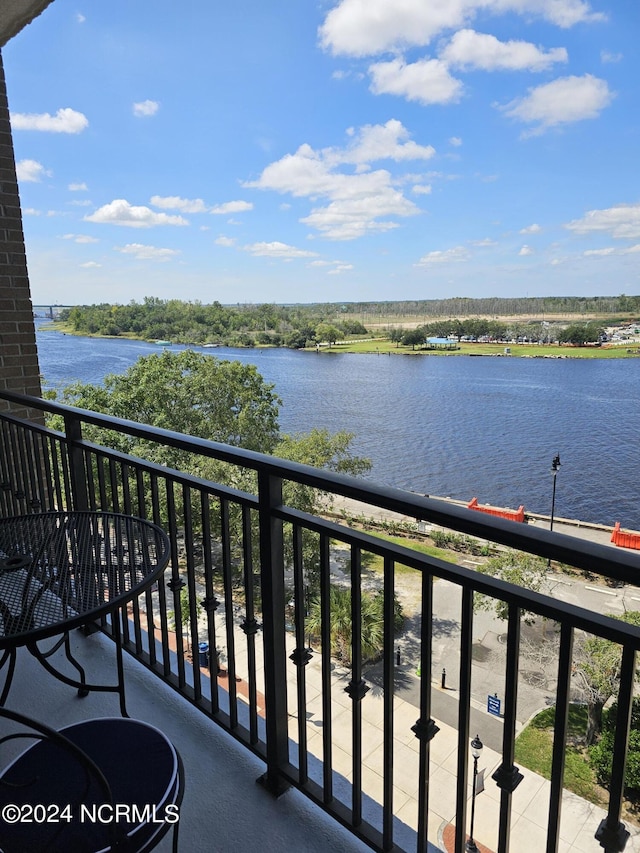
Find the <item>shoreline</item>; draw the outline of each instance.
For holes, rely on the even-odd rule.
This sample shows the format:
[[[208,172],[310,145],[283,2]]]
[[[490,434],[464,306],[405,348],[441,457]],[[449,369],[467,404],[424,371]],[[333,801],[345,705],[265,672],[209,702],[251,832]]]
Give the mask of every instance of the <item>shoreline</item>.
[[[345,343],[325,344],[297,349],[267,345],[245,346],[234,346],[223,343],[214,344],[174,341],[164,345],[157,344],[156,340],[130,335],[113,336],[96,334],[78,333],[54,321],[37,327],[39,332],[51,331],[66,335],[101,340],[123,340],[138,341],[158,346],[159,351],[175,346],[220,349],[226,348],[246,350],[285,349],[306,354],[327,355],[351,354],[360,355],[392,355],[411,356],[520,358],[561,360],[576,359],[619,359],[640,358],[640,343],[631,341],[626,344],[600,347],[592,346],[571,346],[522,344],[468,343],[458,344],[455,349],[411,349],[397,346],[387,339],[372,338]],[[361,344],[371,345],[375,340],[380,343],[373,348],[361,348]]]
[[[426,535],[427,531],[420,529],[420,525],[429,525],[428,522],[416,522],[415,518],[381,509],[347,498],[336,496],[331,510],[325,514],[340,518],[345,514],[350,517],[365,516],[375,522],[395,521],[400,523],[416,525],[416,534]],[[562,517],[554,515],[553,528],[554,532],[563,533],[618,548],[611,540],[615,524],[606,524]],[[525,511],[525,519],[523,523],[549,528],[550,515]],[[428,495],[429,498],[464,508],[468,508],[468,501],[433,495]],[[640,534],[640,532],[625,528],[627,532]],[[506,508],[494,507],[494,509],[513,511]],[[627,551],[633,549],[623,548],[621,550]]]

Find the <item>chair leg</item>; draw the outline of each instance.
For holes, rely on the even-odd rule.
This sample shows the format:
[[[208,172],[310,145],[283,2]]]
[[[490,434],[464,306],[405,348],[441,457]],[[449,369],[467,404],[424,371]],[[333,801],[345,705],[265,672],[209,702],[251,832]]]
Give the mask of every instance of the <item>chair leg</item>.
[[[4,706],[10,690],[14,673],[16,660],[16,652],[15,648],[10,650],[5,650],[0,661],[0,671],[7,662],[8,670],[5,679],[4,685],[0,699],[0,707]]]

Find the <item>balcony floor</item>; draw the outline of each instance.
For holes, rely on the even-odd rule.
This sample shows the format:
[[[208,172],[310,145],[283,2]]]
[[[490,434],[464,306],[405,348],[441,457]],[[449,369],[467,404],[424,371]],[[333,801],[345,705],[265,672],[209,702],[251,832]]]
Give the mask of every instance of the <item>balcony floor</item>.
[[[191,853],[245,853],[294,850],[303,853],[364,853],[368,848],[293,788],[276,800],[255,781],[264,771],[264,764],[215,724],[129,656],[125,657],[128,714],[157,726],[173,740],[185,763],[186,789],[181,811],[179,849]],[[114,694],[94,693],[80,700],[73,689],[51,678],[27,652],[21,650],[7,706],[58,728],[86,718],[119,715],[118,700]],[[432,743],[429,830],[432,853],[444,848],[443,834],[454,812],[457,732],[439,721],[440,731]],[[545,850],[549,783],[527,770],[524,780],[513,796],[511,849],[535,852]],[[601,853],[602,849],[592,836],[605,812],[569,793],[564,794],[559,853]],[[499,754],[485,746],[480,765],[484,771],[485,791],[479,795],[474,836],[487,848],[496,850],[499,801],[499,791],[490,777],[500,762]],[[73,647],[92,681],[111,684],[116,670],[113,643],[99,633],[87,638],[74,631]],[[402,800],[396,794],[397,816],[406,829],[414,825],[417,814],[415,772],[409,773]],[[396,747],[396,764],[414,771],[416,739]],[[400,700],[395,713],[406,718],[407,732],[415,721],[417,709]],[[381,722],[382,698],[370,696],[369,726]],[[625,851],[640,851],[640,836],[634,827]],[[340,726],[333,723],[337,754],[348,748],[340,734]],[[156,849],[162,853],[171,851],[170,833]],[[398,843],[411,851],[414,847],[407,838],[398,837]],[[366,758],[363,781],[374,774]],[[372,791],[378,787],[376,778],[370,782]]]
[[[153,724],[169,736],[180,753],[185,766],[185,793],[180,815],[179,850],[191,853],[248,853],[252,851],[280,853],[286,851],[363,853],[370,849],[326,815],[299,792],[292,789],[277,800],[255,781],[264,771],[264,764],[219,727],[129,656],[125,654],[127,708],[130,716]],[[15,676],[7,706],[57,728],[89,717],[120,716],[116,694],[94,693],[83,699],[77,697],[74,690],[51,677],[26,651],[20,650]],[[115,669],[114,644],[99,634],[86,638],[74,632],[73,647],[93,682],[113,683]],[[170,832],[155,849],[164,853],[172,850]],[[3,747],[3,757],[7,758],[8,748]]]

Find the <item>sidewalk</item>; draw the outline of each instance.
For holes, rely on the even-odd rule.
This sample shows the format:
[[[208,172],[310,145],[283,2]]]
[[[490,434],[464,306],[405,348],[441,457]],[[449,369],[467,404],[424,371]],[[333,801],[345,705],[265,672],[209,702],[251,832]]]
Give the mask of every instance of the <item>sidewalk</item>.
[[[455,800],[457,761],[457,730],[436,718],[439,731],[431,742],[428,833],[429,841],[444,851],[451,832],[448,828],[455,819]],[[400,822],[415,832],[418,814],[418,741],[411,729],[418,717],[418,708],[397,697],[394,703],[394,812]],[[549,800],[550,782],[521,767],[524,778],[512,796],[511,849],[534,853],[545,850]],[[371,689],[362,701],[363,733],[363,793],[378,803],[382,803],[382,746],[383,700],[380,690]],[[606,815],[606,811],[566,791],[563,797],[560,853],[603,853],[594,836],[600,822]],[[474,838],[480,847],[492,851],[497,850],[500,791],[491,776],[501,763],[501,753],[486,744],[479,761],[479,771],[484,771],[485,789],[477,795],[476,804]],[[352,780],[351,743],[351,727],[352,701],[344,691],[350,675],[336,673],[332,692],[333,768],[348,780]],[[310,751],[321,759],[322,753],[320,694],[320,655],[315,656],[306,668],[308,697],[307,712],[307,729]],[[632,835],[624,851],[640,851],[640,829],[627,825]],[[290,717],[290,736],[297,741],[297,714],[292,710]],[[295,698],[295,683],[291,673],[289,684],[291,693]],[[434,699],[442,689],[433,686]],[[485,713],[486,723],[497,721]]]

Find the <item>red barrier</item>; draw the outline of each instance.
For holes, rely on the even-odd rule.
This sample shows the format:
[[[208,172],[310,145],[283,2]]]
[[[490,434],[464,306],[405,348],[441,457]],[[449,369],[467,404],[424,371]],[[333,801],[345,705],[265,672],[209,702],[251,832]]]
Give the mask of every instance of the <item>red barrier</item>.
[[[498,517],[518,522],[525,522],[525,512],[523,504],[520,506],[517,511],[501,509],[489,506],[479,505],[476,497],[474,497],[467,506],[467,508],[475,510]]]
[[[621,531],[620,522],[616,522],[612,533],[611,540],[616,546],[632,549],[640,550],[640,534],[622,530]]]

